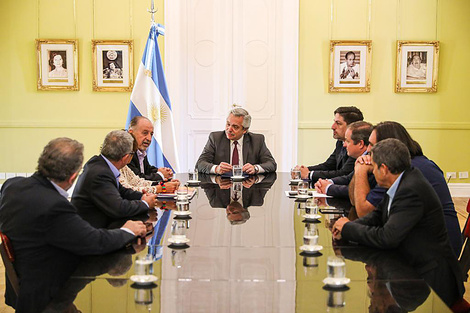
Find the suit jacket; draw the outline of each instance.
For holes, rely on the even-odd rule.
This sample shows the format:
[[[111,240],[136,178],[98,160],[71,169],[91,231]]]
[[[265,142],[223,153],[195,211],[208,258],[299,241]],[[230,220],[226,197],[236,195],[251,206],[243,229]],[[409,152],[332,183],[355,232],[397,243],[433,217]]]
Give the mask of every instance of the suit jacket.
[[[163,180],[162,176],[158,173],[158,168],[154,166],[150,165],[150,164],[146,155],[143,161],[144,169],[144,173],[142,173],[137,153],[135,153],[131,161],[127,166],[138,176],[147,180],[156,181],[161,181]]]
[[[72,201],[81,216],[93,226],[99,228],[107,227],[113,220],[118,219],[125,218],[140,214],[147,213],[148,209],[147,205],[141,201],[142,193],[123,187],[119,182],[119,186],[112,172],[105,160],[100,156],[94,156],[87,162],[81,175],[78,180],[72,196]]]
[[[328,159],[323,163],[313,166],[308,167],[309,171],[314,171],[311,177],[310,177],[313,182],[315,182],[320,178],[326,179],[344,175],[350,174],[354,169],[355,158],[349,157],[347,154],[346,148],[343,145],[342,141],[338,140],[335,149]]]
[[[340,176],[333,178],[332,177],[333,184],[329,186],[327,191],[327,195],[332,196],[336,198],[348,198],[349,200],[349,190],[348,186],[352,179],[354,174],[354,171],[353,171],[347,175]]]
[[[209,174],[212,167],[221,163],[222,162],[230,163],[230,141],[226,136],[224,131],[219,131],[217,132],[212,132],[196,164],[196,168],[200,172]],[[264,135],[248,132],[244,134],[243,141],[243,162],[261,166],[266,172],[275,172],[277,167],[276,163],[265,143]]]
[[[374,211],[355,221],[346,223],[343,228],[342,235],[345,239],[355,241],[361,244],[377,248],[386,249],[398,248],[405,258],[431,286],[447,305],[451,306],[464,293],[463,278],[459,265],[450,245],[449,239],[445,225],[440,201],[432,187],[419,170],[413,168],[404,172],[391,205],[390,212],[387,211],[389,198],[388,194]]]
[[[19,278],[20,290],[16,305],[17,312],[40,312],[58,292],[77,266],[81,255],[103,254],[121,248],[134,239],[133,235],[119,229],[110,230],[96,229],[78,215],[76,209],[67,199],[60,195],[48,179],[37,173],[28,178],[17,177],[6,181],[2,186],[0,202],[0,230],[6,234],[11,241],[15,256],[14,266]],[[10,292],[7,287],[6,293]]]

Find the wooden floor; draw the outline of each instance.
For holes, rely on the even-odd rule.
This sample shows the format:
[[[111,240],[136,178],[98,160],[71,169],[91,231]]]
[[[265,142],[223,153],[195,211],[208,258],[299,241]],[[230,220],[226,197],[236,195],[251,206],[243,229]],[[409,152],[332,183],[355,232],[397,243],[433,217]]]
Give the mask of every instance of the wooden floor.
[[[453,199],[458,216],[460,224],[461,230],[467,218],[468,213],[466,212],[466,208],[469,198],[453,198]],[[0,262],[0,313],[9,313],[14,311],[10,306],[5,305],[4,301],[5,279],[3,262]],[[466,300],[470,302],[470,279],[468,283],[467,281],[465,284],[466,291],[464,297]]]

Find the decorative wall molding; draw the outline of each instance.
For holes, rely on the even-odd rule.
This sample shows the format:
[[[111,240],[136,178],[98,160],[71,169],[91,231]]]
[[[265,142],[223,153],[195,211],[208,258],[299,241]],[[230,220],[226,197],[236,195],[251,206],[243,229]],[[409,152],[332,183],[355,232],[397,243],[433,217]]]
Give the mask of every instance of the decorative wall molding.
[[[460,122],[451,123],[451,122],[416,122],[412,123],[402,123],[407,129],[422,130],[470,130],[470,123]],[[321,122],[298,122],[298,129],[331,129],[331,123]],[[375,124],[379,122],[371,122]]]
[[[114,123],[110,123],[95,121],[80,122],[76,121],[60,122],[61,121],[41,122],[37,122],[33,121],[29,122],[13,121],[0,121],[0,128],[17,128],[52,129],[109,129],[121,129],[125,126],[124,119],[122,124]]]
[[[450,183],[448,184],[452,197],[470,197],[470,183]]]

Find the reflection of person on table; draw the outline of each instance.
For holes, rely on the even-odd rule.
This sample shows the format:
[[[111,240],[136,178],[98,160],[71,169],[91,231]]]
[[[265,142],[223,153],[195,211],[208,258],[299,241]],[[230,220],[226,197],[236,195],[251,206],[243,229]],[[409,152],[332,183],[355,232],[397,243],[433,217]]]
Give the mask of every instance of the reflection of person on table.
[[[53,57],[53,63],[54,69],[51,71],[50,71],[48,76],[51,78],[65,78],[68,76],[67,71],[67,69],[63,67],[63,60],[61,55],[59,54],[55,54]]]
[[[122,71],[121,69],[116,67],[116,65],[112,62],[110,63],[109,63],[108,67],[103,70],[103,78],[106,79],[122,79]]]
[[[226,121],[225,131],[212,132],[196,164],[197,171],[208,174],[216,174],[220,175],[232,171],[232,165],[243,165],[242,171],[250,175],[267,172],[275,172],[277,165],[265,143],[265,139],[263,135],[249,132],[249,128],[251,123],[251,117],[245,109],[238,107],[230,111]]]
[[[347,259],[364,263],[367,274],[367,282],[370,292],[370,303],[369,312],[409,312],[415,311],[428,297],[430,293],[430,288],[421,278],[416,269],[410,266],[404,258],[400,256],[400,251],[375,249],[364,247],[347,247],[340,249],[336,249],[335,252],[340,254]]]
[[[348,51],[345,56],[346,62],[341,63],[340,66],[340,79],[359,79],[359,65],[355,63],[355,53],[352,51]]]
[[[412,80],[425,80],[426,78],[426,65],[425,63],[421,63],[421,59],[419,55],[414,55],[410,64],[407,68],[407,79]]]
[[[263,206],[265,195],[274,183],[276,179],[276,173],[269,173],[265,175],[259,175],[246,179],[242,182],[233,182],[229,179],[224,179],[219,176],[202,174],[200,175],[201,187],[205,192],[210,204],[212,208],[227,208],[232,199],[236,197],[238,201],[242,204],[242,207],[247,208],[251,206]],[[237,192],[237,197],[234,193]]]

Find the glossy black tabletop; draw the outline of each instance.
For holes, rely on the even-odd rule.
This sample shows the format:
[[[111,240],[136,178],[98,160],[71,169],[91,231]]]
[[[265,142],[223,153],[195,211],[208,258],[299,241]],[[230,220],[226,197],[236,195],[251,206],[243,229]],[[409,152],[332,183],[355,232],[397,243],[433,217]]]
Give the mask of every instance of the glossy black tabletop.
[[[106,256],[87,258],[64,288],[62,293],[49,308],[49,312],[78,309],[82,312],[323,312],[451,312],[447,307],[396,251],[376,250],[341,242],[333,242],[328,226],[339,214],[322,214],[317,222],[304,219],[305,203],[285,195],[291,189],[289,173],[278,173],[259,177],[234,186],[231,181],[203,175],[195,195],[189,205],[190,219],[175,215],[173,202],[167,201],[164,205],[171,210],[158,209],[154,232],[150,235],[146,246],[140,246],[137,253],[121,252]],[[327,276],[327,257],[341,255],[346,261],[346,277],[351,280],[346,286],[333,288],[325,285],[323,281]],[[153,271],[158,279],[155,284],[137,285],[130,279],[134,272],[135,257],[150,253],[154,256]],[[315,253],[301,251],[305,227],[316,230],[321,250]],[[172,245],[169,241],[177,224],[186,226],[187,245]],[[347,202],[321,199],[319,203],[321,208],[330,209],[337,207],[346,210],[345,215],[353,216]],[[235,188],[238,192],[237,199],[239,206],[234,210],[231,204]],[[181,174],[178,178],[185,184],[188,175]]]

